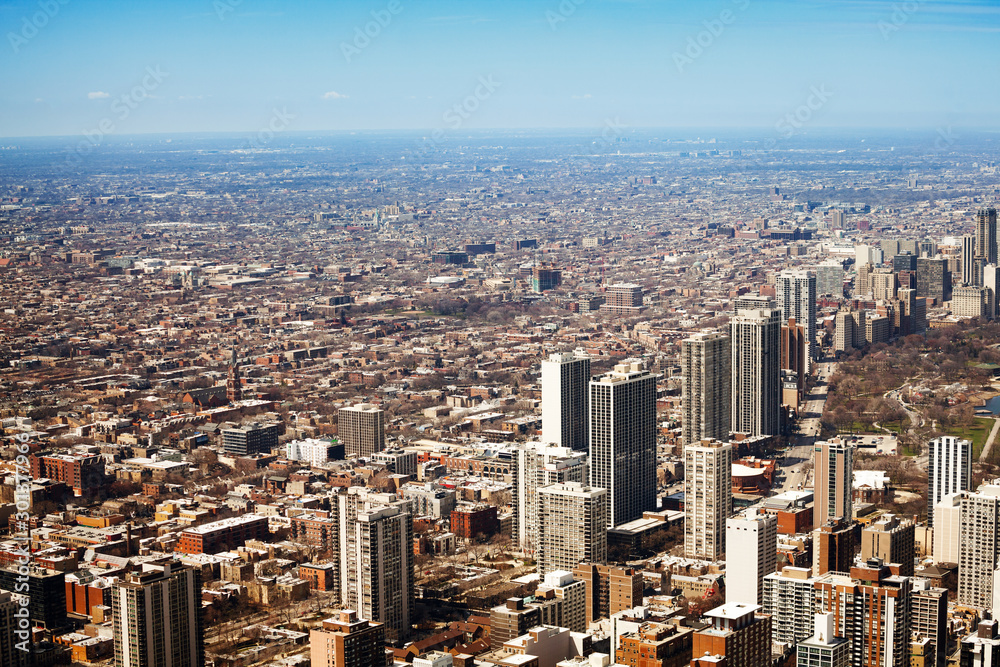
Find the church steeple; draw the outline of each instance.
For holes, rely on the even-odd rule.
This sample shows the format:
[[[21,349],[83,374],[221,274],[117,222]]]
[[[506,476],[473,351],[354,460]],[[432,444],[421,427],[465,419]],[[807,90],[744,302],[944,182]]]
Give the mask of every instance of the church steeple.
[[[242,400],[242,386],[239,371],[239,365],[235,346],[233,346],[227,379],[227,397],[230,403]]]

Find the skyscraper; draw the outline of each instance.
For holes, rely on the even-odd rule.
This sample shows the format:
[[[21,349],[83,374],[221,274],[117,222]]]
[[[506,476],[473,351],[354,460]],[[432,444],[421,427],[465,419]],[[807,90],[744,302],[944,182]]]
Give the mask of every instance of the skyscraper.
[[[936,300],[938,305],[950,298],[950,275],[947,269],[947,260],[943,257],[920,257],[917,261],[917,285],[916,296],[921,297],[927,297]]]
[[[542,418],[543,440],[549,443],[578,450],[587,450],[589,446],[588,427],[589,382],[591,378],[590,359],[585,357],[577,357],[571,354],[552,354],[549,359],[541,362],[542,404]]]
[[[514,452],[515,467],[513,477],[512,503],[515,523],[514,536],[524,551],[531,553],[538,547],[538,489],[546,485],[568,482],[586,483],[587,479],[587,454],[564,447],[552,446],[541,443],[528,442],[518,446]]]
[[[707,440],[684,447],[685,471],[684,487],[685,495],[685,529],[684,527],[686,557],[716,561],[722,558],[726,552],[726,520],[732,515],[732,445],[716,440]]]
[[[730,322],[732,362],[731,403],[732,414],[730,428],[734,432],[752,435],[778,435],[780,431],[780,410],[781,388],[779,361],[779,347],[781,323],[780,310],[741,310]]]
[[[558,570],[571,570],[582,562],[604,564],[607,559],[608,495],[605,489],[585,486],[577,482],[569,482],[538,488],[539,522],[538,571],[541,577]]]
[[[834,614],[828,612],[814,615],[814,632],[812,636],[800,642],[796,648],[796,667],[848,667],[851,663],[851,644],[843,637],[837,637],[834,622]]]
[[[844,291],[844,271],[843,264],[840,260],[832,259],[828,259],[813,267],[817,277],[816,286],[816,291],[817,295],[829,295],[839,298],[843,297]]]
[[[992,607],[994,576],[1000,554],[1000,488],[1000,478],[982,485],[973,493],[960,494],[960,525],[958,595],[959,604],[985,609]]]
[[[814,591],[814,579],[810,568],[786,566],[781,571],[765,575],[762,582],[763,590],[763,612],[772,617],[772,641],[793,644],[809,637],[813,627],[811,620],[816,606]]]
[[[385,436],[384,411],[371,404],[360,404],[343,408],[338,411],[338,436],[344,445],[346,454],[352,454],[362,457],[369,457],[385,448]]]
[[[972,285],[979,284],[977,278],[975,269],[976,265],[976,235],[966,235],[962,237],[962,253],[961,257],[962,275],[962,283],[966,285]]]
[[[832,519],[839,518],[849,523],[853,520],[852,492],[854,447],[839,439],[828,441],[821,441],[814,444],[814,527],[819,528]]]
[[[726,603],[763,604],[763,577],[777,570],[777,516],[759,513],[754,509],[749,509],[742,515],[726,519]]]
[[[791,318],[795,318],[796,322],[804,326],[806,330],[806,342],[809,349],[808,357],[815,357],[816,341],[816,299],[817,289],[815,272],[807,270],[786,270],[779,273],[776,278],[776,286],[778,306],[781,310],[782,321],[787,321]]]
[[[129,573],[113,587],[111,604],[116,667],[200,667],[205,664],[201,593],[201,577],[198,569],[171,563],[161,565],[144,564],[142,571]]]
[[[972,442],[952,436],[942,436],[928,442],[928,525],[933,526],[934,508],[945,496],[969,489],[972,475]]]
[[[976,256],[984,258],[986,264],[997,264],[998,259],[997,248],[997,214],[995,208],[980,209],[977,215],[975,241],[975,250]]]
[[[7,591],[0,590],[0,665],[15,667],[20,667],[28,664],[31,654],[17,649],[16,645],[22,641],[15,633],[18,628],[18,619],[14,614],[22,607],[13,598],[12,594]]]
[[[731,412],[730,402],[731,398],[731,352],[729,335],[717,333],[699,333],[682,341],[681,356],[683,420],[682,429],[684,445],[707,439],[727,440],[729,436]]]
[[[998,299],[998,287],[1000,287],[1000,267],[994,264],[987,264],[983,269],[983,285],[988,291],[986,311],[986,317],[991,320],[996,319],[1000,313],[1000,299]]]
[[[618,364],[613,371],[590,381],[590,485],[608,490],[609,497],[609,526],[616,526],[640,518],[643,512],[655,508],[656,478],[656,379],[637,362]]]
[[[915,526],[911,521],[888,514],[881,517],[876,522],[862,529],[861,544],[861,559],[866,562],[872,558],[880,559],[887,564],[898,564],[900,576],[914,576],[914,540]]]

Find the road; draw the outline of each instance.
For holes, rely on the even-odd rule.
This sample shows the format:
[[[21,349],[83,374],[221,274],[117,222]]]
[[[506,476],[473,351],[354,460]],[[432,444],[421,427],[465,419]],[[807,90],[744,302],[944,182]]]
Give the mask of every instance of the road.
[[[774,489],[777,493],[797,489],[800,482],[804,488],[809,485],[809,473],[804,471],[804,464],[812,460],[812,446],[820,434],[821,426],[821,418],[827,397],[829,380],[837,365],[833,362],[818,362],[816,366],[816,383],[803,402],[796,430],[790,439],[781,467],[784,479]]]

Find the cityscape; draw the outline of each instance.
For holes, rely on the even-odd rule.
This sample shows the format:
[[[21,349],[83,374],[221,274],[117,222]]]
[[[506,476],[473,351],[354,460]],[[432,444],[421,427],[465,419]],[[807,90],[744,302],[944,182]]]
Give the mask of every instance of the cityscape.
[[[825,3],[737,0],[693,6],[634,1],[358,3],[323,8],[247,0],[179,1],[174,8],[17,1],[0,9],[7,41],[0,127],[0,667],[992,667],[1000,655],[1000,403],[1000,177],[995,84],[979,71],[1000,47],[958,42],[1000,31],[1000,9],[990,2]],[[881,87],[885,58],[924,58],[937,64]],[[674,104],[636,82],[659,75],[690,99]],[[780,75],[765,67],[777,47],[797,50]],[[328,30],[325,59],[309,77],[315,34]],[[791,31],[829,25],[809,51]],[[525,84],[539,65],[555,72],[552,82]],[[467,51],[444,58],[444,35]],[[789,80],[784,94],[774,93],[771,73]],[[662,45],[635,45],[662,28]],[[202,63],[216,46],[233,57]],[[575,65],[548,53],[566,47]],[[722,103],[711,88],[732,85]]]

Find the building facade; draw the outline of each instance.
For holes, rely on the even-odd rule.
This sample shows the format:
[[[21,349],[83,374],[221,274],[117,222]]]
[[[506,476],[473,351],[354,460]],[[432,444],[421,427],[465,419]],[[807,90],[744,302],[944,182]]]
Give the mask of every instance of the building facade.
[[[682,401],[682,434],[683,444],[688,445],[706,439],[729,440],[731,412],[730,404],[731,396],[731,352],[729,335],[717,333],[700,333],[681,341]]]

